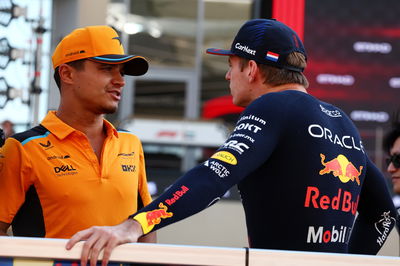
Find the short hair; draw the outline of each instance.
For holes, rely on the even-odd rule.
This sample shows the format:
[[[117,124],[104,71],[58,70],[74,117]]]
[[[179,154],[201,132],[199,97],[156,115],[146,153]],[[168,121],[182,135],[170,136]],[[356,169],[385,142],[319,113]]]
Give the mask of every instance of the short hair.
[[[308,89],[309,84],[308,80],[302,72],[295,71],[271,66],[257,63],[264,77],[264,83],[269,84],[275,86],[281,85],[289,83],[294,83],[299,84]],[[297,52],[293,52],[288,55],[287,59],[287,63],[292,66],[305,69],[307,65],[306,58],[302,53]],[[242,70],[249,60],[244,58],[240,57],[240,64]]]
[[[383,141],[383,149],[388,153],[390,153],[390,149],[393,147],[394,143],[400,136],[400,110],[399,110],[393,114],[392,125],[390,130],[386,133],[384,138]]]
[[[84,69],[84,61],[87,59],[79,59],[81,60],[72,61],[65,64],[67,64],[74,68],[78,70],[80,70]],[[54,79],[60,91],[61,89],[61,81],[59,73],[59,66],[55,68],[54,73]]]

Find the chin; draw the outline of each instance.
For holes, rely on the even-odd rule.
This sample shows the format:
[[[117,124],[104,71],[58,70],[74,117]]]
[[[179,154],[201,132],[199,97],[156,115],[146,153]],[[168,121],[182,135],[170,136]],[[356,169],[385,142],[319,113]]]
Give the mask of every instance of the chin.
[[[116,112],[117,110],[117,106],[110,106],[108,107],[104,107],[101,109],[101,113],[106,114],[112,114]]]

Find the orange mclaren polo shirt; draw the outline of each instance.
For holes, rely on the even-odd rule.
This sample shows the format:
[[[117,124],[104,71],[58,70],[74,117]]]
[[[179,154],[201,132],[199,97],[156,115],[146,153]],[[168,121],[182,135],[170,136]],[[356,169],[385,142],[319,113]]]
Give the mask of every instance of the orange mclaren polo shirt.
[[[69,126],[60,120],[53,112],[49,112],[40,125],[22,133],[17,134],[7,140],[0,152],[0,221],[12,224],[14,235],[25,236],[36,236],[56,238],[69,238],[76,232],[92,226],[115,225],[120,223],[140,208],[150,203],[151,199],[147,186],[143,151],[141,143],[136,136],[128,132],[116,130],[108,121],[104,120],[107,137],[104,143],[100,163],[85,134]]]

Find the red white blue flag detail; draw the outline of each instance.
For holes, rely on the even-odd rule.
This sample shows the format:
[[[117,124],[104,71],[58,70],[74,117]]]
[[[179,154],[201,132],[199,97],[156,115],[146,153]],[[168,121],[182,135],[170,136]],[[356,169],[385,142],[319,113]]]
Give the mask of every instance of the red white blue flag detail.
[[[267,51],[266,58],[266,59],[274,62],[277,62],[279,58],[279,54],[274,53],[269,51],[268,53]]]

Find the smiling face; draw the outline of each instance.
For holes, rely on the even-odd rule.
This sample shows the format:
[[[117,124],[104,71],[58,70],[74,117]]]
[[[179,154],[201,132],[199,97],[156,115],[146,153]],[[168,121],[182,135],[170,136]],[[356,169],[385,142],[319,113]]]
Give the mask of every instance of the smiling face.
[[[125,84],[123,73],[123,64],[108,64],[100,63],[88,60],[85,60],[84,65],[82,69],[75,69],[73,72],[73,79],[74,85],[71,95],[74,99],[75,103],[83,109],[96,114],[107,114],[114,113],[117,109],[121,96],[122,89]]]
[[[400,168],[396,168],[393,163],[394,162],[390,162],[390,163],[388,166],[387,170],[391,175],[393,187],[393,190],[396,194],[400,194]],[[394,143],[390,150],[390,154],[391,156],[395,154],[400,154],[400,137],[398,137]]]

